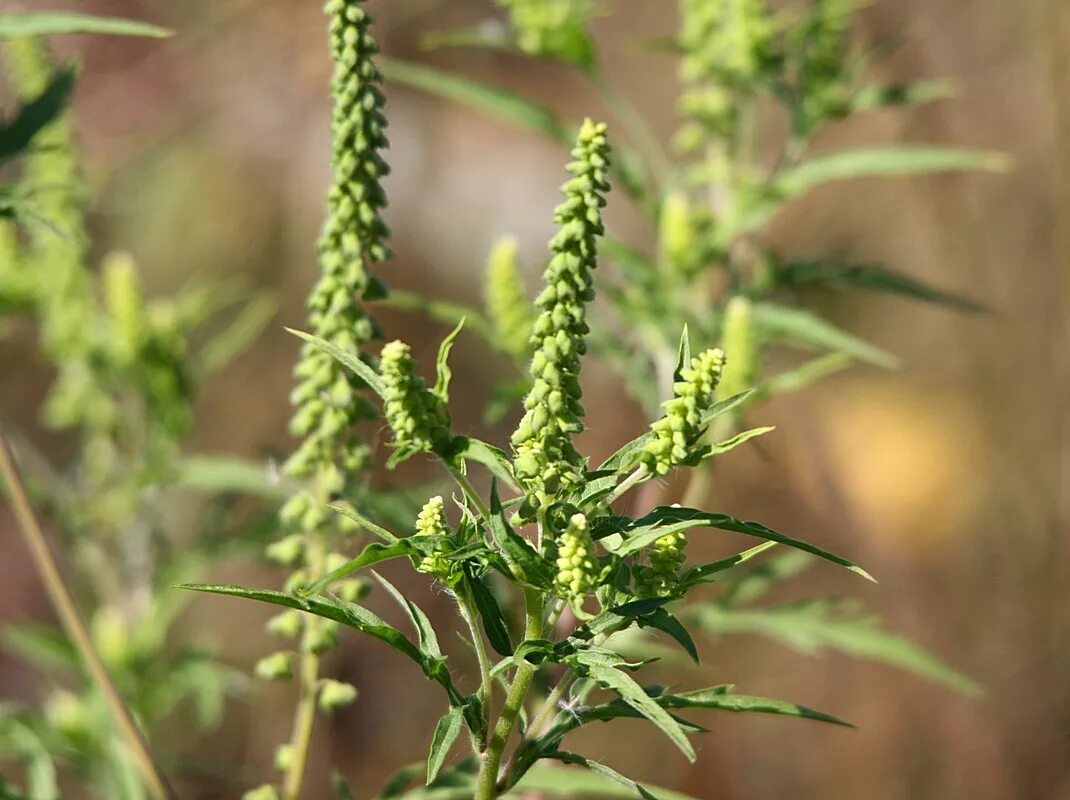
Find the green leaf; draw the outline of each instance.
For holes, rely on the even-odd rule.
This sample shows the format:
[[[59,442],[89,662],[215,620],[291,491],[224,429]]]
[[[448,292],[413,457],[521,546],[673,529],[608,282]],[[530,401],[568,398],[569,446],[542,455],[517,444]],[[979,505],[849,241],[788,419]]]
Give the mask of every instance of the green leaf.
[[[968,695],[980,695],[983,690],[977,682],[951,667],[905,638],[882,629],[879,618],[848,613],[850,606],[830,600],[812,600],[804,602],[762,609],[730,610],[713,606],[706,607],[697,615],[697,621],[708,631],[717,635],[746,633],[765,635],[779,640],[804,653],[816,655],[827,648],[850,656],[889,665]]]
[[[384,75],[389,80],[445,98],[484,112],[528,130],[541,134],[561,143],[570,143],[571,131],[556,118],[548,109],[520,97],[513,92],[488,86],[464,77],[412,63],[381,57],[376,61]]]
[[[0,163],[28,149],[34,136],[43,128],[58,118],[67,106],[75,81],[75,69],[68,67],[54,73],[49,84],[39,96],[22,106],[15,118],[9,122],[0,123]]]
[[[452,707],[437,723],[434,730],[427,763],[427,773],[426,782],[429,786],[436,778],[448,754],[451,747],[460,733],[462,722],[462,708]]]
[[[757,328],[764,337],[771,340],[779,340],[796,347],[803,347],[844,353],[865,362],[884,368],[895,368],[899,362],[896,357],[884,350],[844,331],[809,311],[764,302],[752,304],[752,317]]]
[[[811,261],[807,262],[793,262],[779,266],[776,271],[776,283],[781,286],[800,287],[814,286],[845,290],[863,290],[896,295],[950,307],[962,311],[975,313],[985,311],[984,306],[968,297],[934,288],[919,280],[876,265]]]
[[[331,509],[343,515],[360,524],[360,526],[378,536],[385,541],[389,543],[395,543],[403,540],[391,532],[362,515],[350,506],[346,505],[331,505]]]
[[[690,366],[692,358],[688,327],[685,323],[683,329],[678,347],[678,353],[676,366],[674,372],[674,381],[678,381],[682,380],[682,371]]]
[[[696,664],[700,661],[694,640],[679,619],[663,608],[658,608],[652,614],[643,617],[638,621],[642,627],[652,627],[665,633],[678,642]]]
[[[755,557],[776,546],[776,542],[766,541],[747,550],[714,562],[689,569],[680,576],[678,583],[682,586],[690,586],[707,580],[710,576],[727,570],[746,562]]]
[[[505,619],[496,599],[481,577],[475,575],[471,568],[465,567],[465,585],[476,606],[482,621],[488,640],[495,651],[504,656],[509,656],[514,653]]]
[[[80,670],[80,657],[62,631],[52,626],[32,623],[25,623],[5,626],[0,634],[4,649],[15,653],[38,668],[70,670]]]
[[[100,34],[162,38],[172,35],[172,31],[158,26],[138,21],[68,12],[36,12],[34,13],[14,13],[0,14],[0,39],[5,39],[70,34]]]
[[[950,81],[938,79],[903,84],[881,85],[872,85],[861,88],[852,99],[851,104],[854,111],[859,111],[925,103],[954,97],[956,93],[954,85]]]
[[[357,355],[343,351],[334,344],[308,333],[289,328],[285,328],[288,332],[324,351],[355,373],[377,394],[382,398],[384,394],[384,388],[380,377],[377,372]]]
[[[195,490],[220,494],[228,492],[246,494],[272,500],[286,499],[299,488],[292,480],[280,475],[276,477],[272,475],[268,462],[254,461],[235,457],[211,455],[183,456],[177,463],[178,474],[175,479],[177,485]]]
[[[568,764],[580,765],[628,789],[634,796],[638,796],[646,800],[659,800],[658,796],[653,794],[641,785],[609,767],[601,763],[576,754],[562,751],[546,754],[545,758],[558,760]]]
[[[610,689],[618,693],[623,701],[656,725],[681,751],[691,762],[695,762],[695,751],[681,726],[642,689],[638,683],[626,673],[617,668],[625,663],[619,657],[607,660],[604,654],[588,650],[581,650],[574,654],[571,659],[574,664],[605,688]]]
[[[437,396],[446,404],[449,400],[449,386],[452,376],[452,372],[448,364],[448,360],[450,352],[465,323],[465,318],[462,318],[447,336],[440,345],[436,360],[437,376],[433,392]]]
[[[315,582],[301,591],[301,595],[313,595],[322,591],[330,585],[354,572],[381,562],[401,557],[418,555],[417,551],[410,539],[400,539],[388,544],[373,542],[367,545],[356,558],[352,559]]]
[[[494,478],[519,491],[515,477],[512,470],[512,465],[508,455],[502,450],[474,437],[459,437],[462,441],[462,446],[457,454],[457,458],[479,463],[488,468]]]
[[[399,606],[406,612],[418,635],[420,649],[426,655],[433,658],[439,658],[443,655],[435,632],[430,620],[420,607],[403,595],[396,587],[377,572],[373,571],[374,577],[387,591]]]
[[[676,694],[665,694],[655,698],[658,704],[667,709],[709,709],[742,713],[758,713],[789,716],[848,727],[855,727],[849,723],[831,715],[789,702],[756,696],[732,694],[733,687],[729,685],[715,687]]]
[[[802,390],[827,377],[847,369],[852,363],[852,358],[845,353],[840,352],[823,355],[807,361],[794,369],[775,375],[766,380],[758,389],[759,396],[773,396]]]
[[[552,587],[554,579],[554,568],[535,549],[529,542],[515,532],[507,520],[498,495],[496,482],[492,482],[490,512],[491,510],[490,526],[493,537],[511,564],[519,570],[523,579],[532,586],[545,590]]]
[[[634,789],[600,773],[559,767],[539,762],[533,765],[518,784],[518,790],[532,792],[549,797],[572,798],[603,798],[607,800],[615,800],[619,798],[631,798],[635,796]],[[646,790],[661,800],[697,800],[693,796],[645,783]]]
[[[995,152],[934,146],[899,146],[880,148],[859,148],[811,158],[780,173],[774,180],[774,188],[781,197],[796,197],[822,184],[833,181],[875,177],[891,177],[962,171],[1006,171],[1011,163],[1005,154]]]
[[[709,447],[708,453],[704,456],[704,460],[711,457],[724,454],[753,439],[771,432],[775,430],[775,426],[766,426],[745,430],[721,442],[715,443]]]
[[[851,562],[808,543],[785,536],[756,522],[743,521],[727,515],[680,507],[659,506],[645,516],[621,526],[616,518],[607,518],[604,523],[596,522],[591,531],[593,537],[597,539],[619,532],[625,540],[612,551],[621,558],[639,551],[668,534],[700,527],[706,527],[744,534],[779,543],[814,555],[844,567],[868,580],[876,582],[869,573]]]
[[[453,705],[464,705],[464,700],[454,687],[443,660],[429,658],[415,645],[399,631],[364,607],[332,597],[322,596],[298,597],[274,590],[252,589],[240,586],[221,584],[183,584],[174,588],[244,598],[295,609],[333,620],[343,625],[354,628],[381,641],[416,662],[429,678],[437,682],[445,688]]]

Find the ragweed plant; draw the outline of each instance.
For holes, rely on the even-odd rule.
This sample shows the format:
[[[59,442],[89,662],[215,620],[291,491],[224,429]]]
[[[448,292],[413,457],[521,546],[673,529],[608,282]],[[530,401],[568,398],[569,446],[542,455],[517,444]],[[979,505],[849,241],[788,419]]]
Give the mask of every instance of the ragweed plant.
[[[827,127],[871,111],[940,100],[951,94],[945,82],[889,84],[875,82],[870,69],[882,48],[864,49],[853,34],[856,5],[846,0],[804,0],[776,5],[762,0],[678,0],[675,35],[642,58],[674,58],[679,84],[677,130],[663,142],[647,119],[601,68],[588,14],[560,15],[565,4],[540,3],[541,47],[532,47],[533,23],[509,3],[495,25],[434,34],[427,42],[439,46],[477,47],[552,60],[574,68],[618,119],[621,132],[610,172],[621,196],[648,218],[653,235],[644,240],[614,233],[610,224],[601,244],[603,301],[591,308],[592,329],[586,341],[592,355],[609,363],[640,407],[653,417],[668,395],[679,408],[699,398],[678,397],[678,327],[685,323],[696,339],[717,344],[727,353],[712,394],[717,402],[748,394],[704,431],[703,441],[715,452],[767,431],[744,424],[761,401],[804,388],[855,363],[881,368],[895,367],[897,357],[829,321],[805,302],[821,291],[882,293],[970,312],[982,310],[976,302],[879,265],[845,262],[828,251],[788,252],[774,246],[767,233],[770,222],[790,203],[803,200],[812,189],[835,181],[1002,168],[1006,161],[999,154],[927,144],[896,144],[827,152],[818,138]],[[974,691],[976,686],[906,641],[834,602],[806,606],[807,653],[829,648],[889,663],[961,690]],[[387,79],[458,101],[558,141],[566,141],[571,126],[547,108],[507,91],[411,63],[385,62]],[[399,305],[421,309],[450,324],[462,316],[515,370],[493,393],[488,418],[500,418],[506,398],[526,397],[533,385],[528,369],[534,350],[519,353],[495,302],[482,309],[406,296]],[[695,604],[689,611],[709,634],[754,632],[798,645],[799,606],[740,607],[741,599]],[[693,423],[669,423],[669,413],[643,457],[650,472],[673,469],[692,445]],[[712,461],[702,461],[687,476],[656,493],[694,507],[707,499],[712,479]],[[509,278],[494,258],[486,276],[488,301],[498,297]],[[758,569],[787,577],[806,565],[791,554]],[[565,38],[585,40],[583,46],[552,46]],[[749,604],[766,592],[739,593]]]
[[[548,760],[585,766],[649,798],[651,792],[613,769],[564,748],[565,737],[587,723],[623,717],[644,717],[662,731],[689,760],[696,756],[689,737],[702,729],[673,712],[703,709],[749,710],[844,724],[834,717],[786,702],[736,694],[726,685],[681,692],[641,683],[633,676],[646,662],[632,662],[619,651],[614,637],[636,627],[662,632],[697,660],[697,648],[684,622],[668,606],[774,544],[807,553],[867,577],[863,569],[836,555],[753,522],[679,505],[654,507],[632,517],[617,509],[631,490],[678,467],[697,468],[725,450],[705,443],[707,429],[746,400],[749,391],[718,403],[715,389],[729,355],[712,348],[693,356],[686,330],[679,343],[673,395],[652,427],[595,468],[579,453],[575,439],[585,421],[578,380],[588,338],[587,313],[592,302],[610,157],[605,126],[587,121],[580,127],[555,220],[558,227],[531,331],[531,385],[510,455],[474,438],[453,433],[450,426],[448,353],[459,328],[442,343],[433,387],[421,376],[406,344],[396,340],[384,346],[377,367],[321,337],[301,333],[308,344],[334,359],[380,397],[383,418],[392,432],[393,463],[422,453],[435,457],[456,484],[451,515],[442,496],[430,497],[407,531],[394,532],[363,515],[359,507],[336,506],[334,510],[382,539],[322,577],[286,592],[221,585],[189,585],[190,589],[259,600],[360,631],[398,650],[443,691],[446,709],[431,738],[424,783],[431,788],[445,784],[479,800],[509,795],[523,787],[539,763]],[[333,591],[359,571],[391,559],[404,559],[456,598],[462,631],[477,659],[480,675],[467,686],[450,668],[439,636],[415,601],[375,575],[408,616],[418,634],[415,641],[365,607]],[[728,531],[760,539],[760,545],[713,563],[688,565],[684,551],[689,531]],[[464,729],[472,758],[446,768],[447,757]],[[475,489],[469,474],[482,464],[493,478],[488,496]],[[532,687],[541,672],[552,685],[540,699]],[[407,771],[390,785],[396,794],[414,777]]]

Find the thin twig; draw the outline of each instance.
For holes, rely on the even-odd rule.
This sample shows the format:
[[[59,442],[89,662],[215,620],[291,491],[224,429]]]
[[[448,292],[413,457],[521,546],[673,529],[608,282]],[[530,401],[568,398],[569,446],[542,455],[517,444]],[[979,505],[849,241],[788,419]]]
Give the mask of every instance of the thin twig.
[[[91,679],[101,693],[110,712],[153,795],[162,800],[178,800],[178,796],[152,754],[147,741],[118,691],[93,643],[70,590],[49,547],[42,527],[30,502],[7,437],[0,431],[0,472],[3,476],[18,525],[49,598],[65,631],[77,650]]]

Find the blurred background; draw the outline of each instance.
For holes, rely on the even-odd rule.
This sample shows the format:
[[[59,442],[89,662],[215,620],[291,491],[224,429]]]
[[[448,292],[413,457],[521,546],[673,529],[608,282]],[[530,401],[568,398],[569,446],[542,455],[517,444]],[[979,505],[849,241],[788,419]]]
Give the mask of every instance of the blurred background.
[[[908,635],[984,685],[985,697],[971,700],[881,666],[834,656],[800,658],[765,640],[732,638],[703,643],[704,671],[687,680],[737,683],[741,691],[783,697],[850,719],[858,731],[731,715],[712,716],[694,767],[638,722],[584,732],[589,750],[630,773],[707,799],[1070,799],[1070,453],[1067,361],[1070,236],[1070,12],[1063,0],[876,1],[858,14],[858,37],[870,43],[902,36],[904,45],[875,67],[888,80],[951,77],[958,94],[942,102],[874,114],[826,130],[826,145],[911,141],[950,143],[1004,151],[1014,158],[1011,172],[844,183],[810,195],[776,218],[773,240],[786,251],[834,253],[858,262],[879,262],[982,300],[993,312],[970,316],[881,296],[837,295],[817,299],[836,321],[902,357],[897,372],[861,366],[752,413],[755,424],[777,424],[777,433],[733,454],[718,475],[709,507],[776,527],[845,554],[878,576],[874,586],[820,567],[782,588],[784,598],[830,592],[861,598],[894,629]],[[281,325],[302,326],[304,298],[316,274],[315,246],[328,176],[328,58],[320,3],[291,0],[58,0],[47,7],[137,17],[175,29],[168,41],[65,37],[56,46],[83,63],[73,109],[93,194],[91,224],[96,255],[119,247],[135,254],[149,294],[167,294],[197,278],[233,277],[278,297],[279,313],[257,345],[200,393],[192,450],[267,459],[292,447],[286,428],[295,343]],[[387,184],[396,257],[383,276],[392,285],[463,301],[480,292],[485,254],[497,236],[516,234],[534,291],[562,178],[563,149],[469,110],[387,84],[391,175]],[[441,712],[436,694],[392,653],[349,635],[329,669],[361,688],[358,703],[320,725],[308,797],[325,797],[328,763],[343,767],[365,798],[399,765],[424,758],[428,733]],[[388,55],[440,65],[538,99],[570,119],[607,112],[564,68],[481,51],[422,52],[419,36],[430,29],[476,24],[494,12],[481,0],[371,0],[379,42]],[[256,686],[232,702],[216,734],[170,730],[166,749],[209,766],[187,797],[235,797],[242,782],[269,775],[272,749],[289,728],[292,686]],[[673,34],[673,3],[612,0],[595,26],[606,69],[667,140],[676,128],[674,61],[637,48],[636,39]],[[222,659],[245,670],[269,648],[259,625],[269,612],[249,604],[198,598],[180,626],[181,636],[216,647]],[[645,424],[611,372],[598,367],[585,372],[589,421],[585,452],[606,455]],[[51,375],[31,345],[17,337],[0,341],[0,411],[30,431]],[[0,511],[0,622],[51,616],[7,512]],[[382,312],[387,333],[409,338],[419,359],[430,359],[444,330],[417,315]],[[454,355],[456,386],[485,387],[499,365],[471,336]],[[17,660],[0,655],[0,697],[31,701],[43,688]],[[238,563],[217,565],[212,578],[276,586],[283,572]],[[480,430],[484,389],[466,389],[455,414],[461,430]],[[624,239],[644,245],[653,232],[610,202],[610,219]],[[424,607],[444,622],[451,612],[449,599],[413,582]],[[34,434],[60,463],[72,444],[61,435]],[[210,774],[214,764],[238,765],[242,774]],[[487,435],[501,444],[511,418]],[[39,11],[44,2],[20,0],[13,5]],[[380,486],[403,480],[384,473]]]

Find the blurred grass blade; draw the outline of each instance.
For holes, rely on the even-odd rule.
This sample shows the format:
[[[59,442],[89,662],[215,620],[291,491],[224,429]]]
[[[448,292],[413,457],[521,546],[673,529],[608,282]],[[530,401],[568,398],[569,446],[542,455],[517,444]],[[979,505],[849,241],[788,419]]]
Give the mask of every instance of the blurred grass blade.
[[[547,109],[533,102],[523,99],[512,92],[492,87],[464,77],[421,65],[387,58],[379,58],[378,64],[386,79],[469,106],[528,130],[539,133],[559,142],[568,143],[570,139],[570,130]]]
[[[763,609],[728,610],[712,605],[703,609],[697,617],[700,624],[709,632],[716,635],[747,633],[764,635],[778,640],[804,653],[813,655],[827,649],[892,666],[968,695],[980,695],[983,690],[977,682],[946,664],[907,639],[883,629],[877,617],[852,615],[850,605],[829,600],[815,600]]]
[[[900,146],[881,148],[859,148],[811,158],[781,173],[774,181],[775,190],[782,199],[797,197],[824,183],[862,178],[907,176],[960,171],[1006,171],[1010,164],[1009,157],[999,152],[954,148],[914,146]]]
[[[274,316],[278,308],[278,304],[271,293],[263,292],[258,294],[242,307],[237,316],[226,328],[214,336],[201,350],[196,357],[196,367],[200,373],[211,373],[221,370],[250,347]]]
[[[254,461],[237,457],[208,455],[182,457],[177,464],[176,485],[200,491],[220,494],[229,492],[245,494],[271,500],[284,499],[297,490],[292,481],[281,476],[274,477],[267,461]]]
[[[753,320],[762,335],[768,339],[828,351],[844,353],[867,363],[889,369],[897,367],[900,362],[894,355],[839,328],[811,312],[769,303],[755,303],[752,307]]]
[[[856,93],[851,102],[852,108],[856,111],[864,111],[899,106],[921,104],[951,98],[956,95],[956,88],[951,80],[935,79],[902,84],[882,85],[871,85],[863,87]]]
[[[777,269],[777,283],[782,286],[797,287],[813,286],[847,290],[863,290],[896,295],[950,307],[964,312],[981,312],[986,310],[984,306],[969,297],[937,289],[919,280],[876,265],[835,263],[812,261],[788,263]]]
[[[601,773],[563,767],[542,762],[538,762],[532,766],[518,785],[517,789],[557,798],[604,798],[608,800],[615,800],[619,798],[634,798],[636,794],[635,790],[621,784],[616,780]],[[647,791],[661,800],[696,800],[696,798],[665,788],[644,783]]]
[[[162,38],[172,35],[172,30],[144,22],[113,17],[97,16],[71,12],[35,12],[31,13],[12,13],[0,14],[0,39],[5,39],[70,34],[100,34]]]

